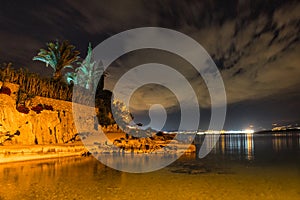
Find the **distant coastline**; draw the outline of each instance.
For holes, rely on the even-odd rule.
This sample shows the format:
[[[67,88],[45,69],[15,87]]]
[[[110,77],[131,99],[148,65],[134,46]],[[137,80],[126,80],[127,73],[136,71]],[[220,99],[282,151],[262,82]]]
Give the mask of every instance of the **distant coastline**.
[[[289,133],[294,134],[292,133],[298,134],[300,133],[300,129],[288,129],[284,130],[264,130],[255,132],[254,134],[270,134],[285,133]]]

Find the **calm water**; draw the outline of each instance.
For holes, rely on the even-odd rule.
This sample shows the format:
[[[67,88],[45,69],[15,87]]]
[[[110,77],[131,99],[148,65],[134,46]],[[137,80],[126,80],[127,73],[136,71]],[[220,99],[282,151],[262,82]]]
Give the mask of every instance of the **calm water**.
[[[0,165],[0,199],[300,199],[300,134],[275,134],[271,135],[222,135],[218,143],[211,153],[203,159],[196,159],[196,154],[185,155],[168,167],[158,171],[144,174],[131,174],[117,171],[104,166],[92,157],[84,158],[79,157],[17,163]]]

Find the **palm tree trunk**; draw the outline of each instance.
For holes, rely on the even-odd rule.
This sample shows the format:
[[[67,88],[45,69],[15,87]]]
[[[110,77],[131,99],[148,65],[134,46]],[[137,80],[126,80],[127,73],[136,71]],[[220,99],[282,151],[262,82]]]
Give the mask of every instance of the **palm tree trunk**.
[[[55,71],[53,76],[54,80],[60,80],[62,76],[61,71]]]

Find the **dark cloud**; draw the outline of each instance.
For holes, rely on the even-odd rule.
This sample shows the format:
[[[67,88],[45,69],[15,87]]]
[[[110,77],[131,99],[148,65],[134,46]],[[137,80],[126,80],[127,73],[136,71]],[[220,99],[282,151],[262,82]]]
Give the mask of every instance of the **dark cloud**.
[[[300,78],[300,44],[299,40],[300,20],[300,5],[298,1],[269,0],[263,1],[258,0],[254,1],[241,0],[229,1],[170,1],[89,1],[85,3],[78,1],[32,1],[1,1],[0,16],[1,29],[0,34],[0,62],[12,61],[16,67],[27,66],[33,71],[51,75],[51,69],[44,70],[43,65],[30,60],[46,42],[57,39],[67,39],[74,43],[82,53],[82,58],[86,53],[87,44],[90,40],[95,46],[109,36],[128,29],[147,26],[156,26],[170,28],[183,32],[198,41],[209,53],[221,71],[226,89],[229,106],[228,120],[237,118],[233,124],[239,124],[237,115],[247,117],[246,113],[252,109],[256,109],[249,117],[250,121],[258,116],[262,116],[260,121],[268,121],[274,113],[261,111],[263,106],[268,110],[277,109],[276,116],[286,115],[286,105],[295,105],[294,110],[300,111],[297,103],[300,99],[298,95],[293,98],[289,97],[299,93]],[[179,70],[189,80],[197,94],[198,99],[202,108],[206,110],[210,107],[210,100],[206,86],[201,78],[185,61],[177,59],[166,53],[154,53],[148,52],[141,56],[137,53],[120,59],[109,68],[110,75],[107,79],[106,87],[112,88],[116,80],[131,67],[153,60],[167,64]],[[165,92],[163,88],[154,87],[146,87],[135,94],[136,100],[131,103],[136,110],[142,110],[151,96],[151,101],[162,94],[167,94],[161,102],[167,103],[166,106],[172,108],[176,104],[171,94]],[[291,121],[300,118],[291,114]],[[182,48],[190,49],[179,42]],[[148,93],[155,94],[146,98]],[[281,101],[272,101],[275,97]],[[239,109],[231,109],[238,105]],[[258,106],[249,106],[250,100],[252,105]]]

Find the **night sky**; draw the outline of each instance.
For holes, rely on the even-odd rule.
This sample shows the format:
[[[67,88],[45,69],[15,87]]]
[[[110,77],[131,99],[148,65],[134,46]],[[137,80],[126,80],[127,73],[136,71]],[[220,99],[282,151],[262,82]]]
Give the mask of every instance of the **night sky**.
[[[222,75],[227,95],[228,108],[225,129],[243,129],[253,125],[255,130],[266,128],[271,128],[272,122],[284,125],[300,123],[300,43],[299,39],[300,23],[300,1],[272,1],[266,0],[248,1],[244,0],[236,1],[133,1],[47,1],[39,1],[27,0],[25,1],[1,1],[0,14],[0,62],[12,62],[14,68],[25,67],[44,76],[52,76],[51,68],[47,68],[41,63],[32,61],[32,57],[37,54],[38,50],[45,47],[45,43],[50,41],[67,39],[81,51],[81,57],[85,57],[89,41],[95,46],[107,38],[122,31],[134,28],[151,26],[169,28],[179,31],[191,37],[200,43],[214,60]],[[106,80],[105,86],[108,90],[113,86],[115,81],[125,72],[136,65],[149,62],[162,62],[181,70],[196,90],[201,110],[201,128],[205,129],[209,116],[209,98],[203,81],[195,78],[187,63],[166,52],[141,50],[122,57],[112,64],[107,70],[109,75]],[[133,104],[134,110],[139,114],[143,113],[143,103],[155,102],[155,96],[168,107],[175,102],[165,88],[150,85],[143,88],[135,93]],[[178,123],[178,114],[170,114],[170,124]],[[170,125],[170,129],[175,128]]]

